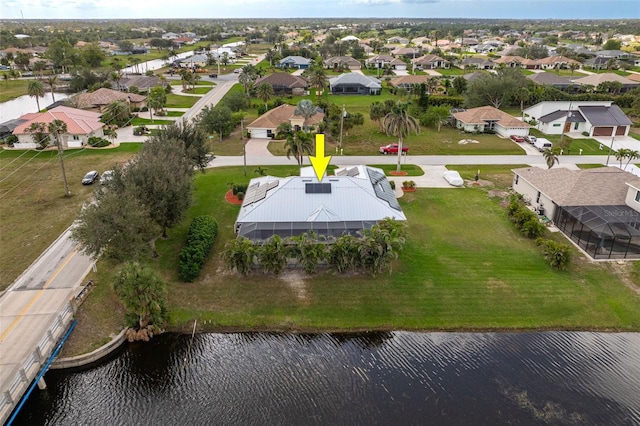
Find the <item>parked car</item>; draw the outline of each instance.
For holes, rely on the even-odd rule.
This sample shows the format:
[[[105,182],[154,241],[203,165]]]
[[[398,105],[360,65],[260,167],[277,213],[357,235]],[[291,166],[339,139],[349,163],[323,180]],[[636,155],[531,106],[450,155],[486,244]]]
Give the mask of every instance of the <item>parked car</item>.
[[[237,68],[233,70],[233,73],[239,74],[241,71],[241,69]]]
[[[113,170],[106,170],[101,176],[99,181],[100,185],[104,185],[105,184],[113,178]]]
[[[534,146],[539,150],[537,151],[544,152],[546,148],[547,149],[552,149],[552,144],[549,140],[542,138],[538,138],[534,144]]]
[[[527,136],[524,136],[526,142],[527,142],[531,144],[535,144],[535,143],[537,139],[535,136],[529,135],[525,135]]]
[[[523,136],[517,135],[510,135],[510,139],[516,142],[523,143],[521,142],[525,142],[525,138]]]
[[[464,185],[464,181],[458,172],[454,170],[448,170],[450,171],[446,171],[443,175],[444,179],[451,185],[453,186],[460,187]]]
[[[94,170],[89,172],[83,177],[82,182],[83,185],[89,185],[94,183],[99,177],[99,173]]]
[[[209,77],[212,78],[216,78],[219,76],[215,73],[213,74],[209,74]]]
[[[393,143],[385,146],[381,146],[379,149],[380,153],[385,154],[383,155],[392,154],[397,154],[399,148],[397,143]],[[402,153],[403,155],[407,153],[410,147],[404,146],[402,148]]]

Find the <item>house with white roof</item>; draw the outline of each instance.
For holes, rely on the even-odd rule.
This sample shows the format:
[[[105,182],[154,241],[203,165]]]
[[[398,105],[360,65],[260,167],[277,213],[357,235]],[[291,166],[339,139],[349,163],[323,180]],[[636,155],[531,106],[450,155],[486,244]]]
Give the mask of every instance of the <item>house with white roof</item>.
[[[389,218],[404,221],[406,218],[382,169],[360,165],[336,169],[334,176],[326,176],[319,182],[312,167],[301,168],[301,175],[282,178],[272,176],[254,177],[250,182],[235,224],[235,234],[256,241],[265,241],[273,235],[278,235],[283,238],[296,236],[313,231],[323,237],[339,237],[346,234],[355,236],[360,231],[369,229],[380,221]]]

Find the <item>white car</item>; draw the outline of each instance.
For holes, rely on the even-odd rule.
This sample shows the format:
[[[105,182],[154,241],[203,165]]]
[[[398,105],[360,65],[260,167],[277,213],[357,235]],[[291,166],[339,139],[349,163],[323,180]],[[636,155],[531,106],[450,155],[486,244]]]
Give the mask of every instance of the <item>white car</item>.
[[[464,185],[464,180],[463,180],[458,172],[453,170],[448,170],[450,171],[446,171],[443,175],[444,179],[451,185],[453,186],[460,187]]]

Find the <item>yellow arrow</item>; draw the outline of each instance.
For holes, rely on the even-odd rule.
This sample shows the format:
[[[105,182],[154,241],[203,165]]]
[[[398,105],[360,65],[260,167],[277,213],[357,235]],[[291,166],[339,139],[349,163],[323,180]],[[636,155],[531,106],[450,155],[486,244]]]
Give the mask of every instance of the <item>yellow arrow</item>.
[[[311,162],[317,177],[320,182],[322,181],[325,172],[327,168],[331,158],[331,156],[325,157],[325,143],[324,134],[316,134],[316,141],[315,156],[308,156]]]

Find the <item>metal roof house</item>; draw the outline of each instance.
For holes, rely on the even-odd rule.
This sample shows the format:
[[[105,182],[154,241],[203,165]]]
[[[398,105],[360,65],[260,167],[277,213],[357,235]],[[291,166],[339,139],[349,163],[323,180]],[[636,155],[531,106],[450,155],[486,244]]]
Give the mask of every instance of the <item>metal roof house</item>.
[[[407,220],[384,173],[381,169],[361,165],[336,169],[334,176],[327,176],[320,183],[316,177],[312,167],[301,168],[301,175],[283,178],[268,176],[251,179],[235,224],[235,234],[256,241],[264,241],[276,234],[284,238],[298,235],[311,231],[325,237],[339,237],[344,234],[354,235],[359,231],[370,228],[378,222],[388,217],[398,220]]]

